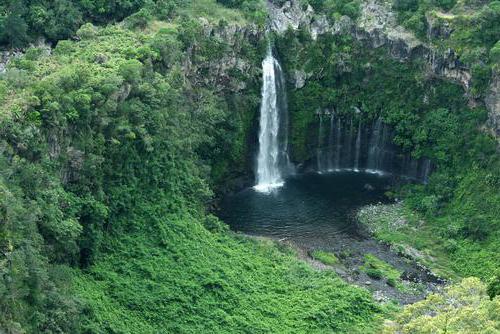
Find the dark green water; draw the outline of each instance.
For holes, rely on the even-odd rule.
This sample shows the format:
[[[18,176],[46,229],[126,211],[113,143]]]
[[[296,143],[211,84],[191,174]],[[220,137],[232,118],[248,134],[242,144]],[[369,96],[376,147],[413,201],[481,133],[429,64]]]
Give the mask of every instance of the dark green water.
[[[258,192],[251,188],[245,190],[239,193],[228,197],[223,201],[221,217],[233,230],[252,235],[265,236],[280,239],[284,238],[311,246],[319,246],[333,242],[340,237],[358,237],[358,232],[353,217],[354,211],[361,206],[372,203],[388,202],[384,194],[390,182],[390,177],[371,174],[348,172],[321,174],[313,173],[289,178],[283,187],[269,194]]]
[[[222,201],[219,216],[235,231],[249,235],[267,237],[297,246],[301,254],[308,254],[311,250],[318,249],[334,252],[340,259],[342,265],[334,270],[347,281],[367,288],[390,299],[397,300],[404,304],[424,298],[429,291],[434,291],[436,287],[435,278],[424,269],[391,251],[389,247],[361,234],[355,220],[355,211],[363,205],[390,202],[384,194],[393,180],[391,176],[349,172],[339,172],[326,174],[304,174],[287,179],[284,186],[271,193],[262,193],[249,188],[227,197]],[[360,269],[364,263],[366,254],[372,254],[400,270],[407,286],[412,287],[413,281],[418,283],[416,287],[404,292],[387,285],[385,280],[372,279]]]

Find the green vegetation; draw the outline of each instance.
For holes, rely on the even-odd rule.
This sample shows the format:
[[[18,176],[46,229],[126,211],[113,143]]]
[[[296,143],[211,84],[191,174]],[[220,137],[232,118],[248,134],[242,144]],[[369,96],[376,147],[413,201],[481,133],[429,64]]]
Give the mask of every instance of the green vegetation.
[[[487,115],[483,106],[469,108],[461,87],[455,84],[422,75],[423,67],[419,62],[402,63],[389,59],[383,50],[368,50],[346,36],[321,36],[314,42],[306,32],[301,30],[297,33],[289,32],[277,38],[278,50],[288,50],[280,55],[289,74],[301,69],[311,77],[302,89],[289,88],[289,106],[291,117],[291,139],[293,159],[299,163],[314,158],[318,130],[317,109],[333,108],[343,117],[369,122],[379,116],[395,128],[394,142],[415,157],[429,157],[437,166],[427,185],[408,185],[391,191],[392,196],[405,199],[407,207],[399,219],[381,215],[364,220],[379,220],[380,227],[376,232],[377,237],[395,244],[408,245],[433,256],[425,256],[424,263],[431,263],[438,272],[448,277],[475,275],[487,280],[494,275],[499,262],[498,254],[500,223],[500,199],[498,191],[500,184],[500,160],[496,152],[497,141],[480,129]],[[398,224],[398,220],[407,220],[410,224],[394,229],[392,225]],[[355,113],[355,107],[360,109],[362,113]]]
[[[450,216],[426,218],[400,203],[396,205],[386,205],[368,206],[358,212],[358,219],[364,225],[379,239],[392,245],[394,249],[405,256],[412,258],[431,268],[439,275],[454,279],[473,275],[488,280],[498,274],[498,265],[500,258],[497,250],[499,246],[497,234],[490,235],[483,240],[471,239],[468,231],[475,226],[462,226],[463,221],[450,221]],[[492,233],[496,227],[488,224],[483,227],[485,233]],[[475,231],[475,235],[479,232]]]
[[[401,272],[389,264],[373,255],[374,254],[366,254],[364,258],[364,265],[360,269],[366,273],[370,277],[376,279],[386,279],[388,285],[402,289],[401,279],[400,281]]]
[[[0,3],[0,45],[20,49],[44,37],[53,47],[51,56],[38,46],[25,49],[24,56],[12,60],[6,73],[0,75],[0,331],[8,333],[232,333],[236,332],[361,333],[377,332],[386,313],[365,290],[344,284],[332,271],[317,272],[300,261],[292,251],[268,242],[250,240],[229,232],[224,224],[207,212],[215,193],[230,187],[231,180],[250,174],[260,91],[260,64],[267,44],[264,39],[265,3],[258,0],[117,0],[113,1],[63,0],[9,1]],[[405,254],[422,261],[449,278],[475,275],[488,282],[487,287],[474,279],[406,309],[392,324],[395,331],[447,329],[468,332],[497,329],[500,204],[500,162],[495,139],[482,130],[487,113],[479,101],[471,108],[461,86],[426,76],[419,60],[403,64],[389,58],[385,49],[367,50],[350,36],[327,34],[314,41],[304,27],[275,38],[276,48],[287,74],[302,70],[310,78],[302,89],[288,88],[293,159],[298,163],[310,159],[317,139],[316,109],[334,107],[341,116],[368,122],[380,116],[395,129],[394,142],[416,158],[427,156],[438,166],[427,184],[391,188],[391,195],[404,199],[404,205],[372,207],[360,212],[359,218],[377,236]],[[434,2],[402,0],[394,4],[401,22],[441,50],[452,47],[473,72],[473,96],[482,97],[500,57],[498,2],[464,3],[445,0]],[[340,15],[359,16],[359,1],[303,0],[335,21]],[[400,272],[369,253],[362,270],[372,277],[386,280],[390,286],[401,287]],[[310,256],[329,266],[339,262],[332,253],[315,250]],[[423,37],[428,18],[439,33]],[[457,295],[463,303],[455,310],[451,299]],[[443,39],[447,26],[454,32]]]
[[[218,4],[216,0],[156,0],[152,1],[140,0],[116,0],[110,1],[90,0],[37,0],[33,1],[23,0],[8,0],[0,5],[0,46],[5,45],[16,48],[26,47],[30,43],[42,38],[53,44],[60,40],[74,37],[76,32],[84,23],[89,22],[100,25],[102,24],[118,22],[126,18],[129,23],[139,27],[144,26],[154,19],[165,20],[172,20],[178,17],[191,18],[205,17],[217,22],[221,20],[228,22],[243,22],[247,19],[257,23],[263,25],[266,17],[263,2],[259,0],[241,1],[231,5],[241,10],[230,9]]]
[[[77,30],[78,41],[60,41],[50,56],[36,48],[29,49],[25,56],[12,61],[6,74],[0,77],[1,120],[0,229],[0,327],[8,333],[75,333],[236,332],[251,332],[368,333],[377,331],[383,313],[366,290],[346,285],[332,272],[316,272],[290,253],[273,245],[238,237],[227,231],[227,227],[205,211],[213,196],[212,189],[224,186],[222,180],[247,173],[249,152],[247,144],[259,102],[260,87],[259,72],[265,41],[258,39],[251,41],[236,33],[231,45],[216,33],[208,35],[199,22],[180,16],[168,22],[131,15],[123,24],[97,27],[89,23]],[[233,57],[248,65],[243,69],[235,67],[221,69]],[[243,87],[244,95],[234,87]]]
[[[460,283],[449,287],[442,293],[429,295],[427,299],[408,306],[396,317],[395,321],[387,322],[383,331],[384,334],[397,333],[411,333],[415,334],[432,333],[455,333],[459,334],[474,333],[497,333],[500,329],[498,316],[500,313],[500,297],[490,300],[486,292],[486,287],[478,278],[469,278],[464,280]]]
[[[497,69],[500,62],[498,56],[498,42],[500,38],[500,1],[472,1],[441,0],[437,1],[415,0],[393,0],[393,9],[397,10],[399,23],[413,31],[423,40],[428,42],[442,52],[450,48],[457,53],[458,58],[466,65],[472,69],[473,79],[472,93],[478,97],[484,94],[488,84],[492,69]]]
[[[317,12],[323,13],[327,15],[332,22],[339,18],[343,15],[348,16],[353,19],[356,19],[360,14],[360,1],[356,0],[351,1],[349,0],[303,0],[304,7],[307,4],[311,5],[313,9]]]
[[[149,228],[155,231],[155,237],[150,233],[134,233],[111,240],[104,258],[96,262],[90,270],[78,275],[74,285],[79,295],[91,305],[91,311],[83,322],[84,332],[154,333],[158,332],[189,333],[205,332],[210,333],[259,332],[285,333],[289,332],[312,333],[368,333],[376,330],[372,322],[381,311],[374,303],[367,291],[347,285],[331,271],[315,271],[305,264],[298,261],[294,253],[283,254],[274,244],[230,235],[226,232],[209,232],[196,220],[178,217],[165,217]],[[136,221],[137,226],[149,226],[150,222]]]
[[[334,265],[339,263],[339,261],[335,254],[325,251],[319,250],[315,250],[310,253],[312,258],[326,265]]]

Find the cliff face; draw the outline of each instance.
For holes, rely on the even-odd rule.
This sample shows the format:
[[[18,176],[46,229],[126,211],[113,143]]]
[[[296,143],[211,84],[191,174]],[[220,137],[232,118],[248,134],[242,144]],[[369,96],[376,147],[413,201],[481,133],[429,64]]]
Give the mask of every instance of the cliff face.
[[[18,57],[23,54],[22,53],[17,51],[0,51],[0,74],[5,72],[8,65],[12,58]]]
[[[229,24],[225,26],[216,26],[209,23],[206,19],[200,18],[204,34],[207,38],[211,38],[218,46],[221,50],[220,57],[215,59],[203,60],[197,59],[196,54],[196,46],[190,49],[183,64],[183,68],[193,85],[200,85],[215,88],[216,92],[226,91],[236,93],[246,89],[250,81],[256,78],[260,78],[260,64],[262,56],[256,53],[257,57],[253,58],[247,49],[259,50],[259,46],[263,42],[265,34],[255,25],[251,24],[247,25]]]
[[[386,48],[391,57],[402,62],[413,60],[424,60],[426,74],[455,82],[463,86],[471,104],[478,103],[470,93],[472,77],[470,69],[460,61],[454,51],[450,49],[443,51],[436,50],[430,45],[420,40],[411,32],[397,24],[395,13],[391,11],[390,4],[375,0],[371,0],[361,3],[361,16],[355,21],[345,16],[331,24],[324,14],[315,13],[311,6],[303,7],[298,0],[290,0],[281,4],[277,1],[269,1],[268,5],[271,19],[270,24],[271,29],[280,34],[284,32],[289,28],[294,29],[304,27],[310,31],[313,39],[322,34],[349,34],[369,48]],[[500,138],[500,107],[499,78],[498,73],[493,79],[489,92],[484,102],[489,112],[489,120],[488,125],[497,138]],[[305,72],[298,70],[291,75],[297,89],[303,87],[308,77]],[[430,29],[431,34],[439,33]]]
[[[490,87],[487,95],[485,99],[486,106],[489,112],[489,116],[488,127],[492,130],[493,134],[496,138],[500,140],[500,74],[497,70],[493,75]]]

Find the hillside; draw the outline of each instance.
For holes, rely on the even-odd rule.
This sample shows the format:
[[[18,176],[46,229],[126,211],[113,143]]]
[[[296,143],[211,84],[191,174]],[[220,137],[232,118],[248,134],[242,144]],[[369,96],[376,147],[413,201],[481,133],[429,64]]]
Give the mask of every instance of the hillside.
[[[500,197],[499,121],[500,7],[498,1],[467,2],[307,0],[262,2],[258,0],[128,1],[39,0],[6,2],[0,5],[0,172],[0,333],[376,333],[380,332],[425,333],[448,328],[444,318],[455,317],[449,333],[493,333],[499,330],[498,311]],[[376,300],[368,284],[357,287],[328,265],[310,266],[314,254],[335,264],[337,257],[321,252],[310,254],[289,243],[263,238],[252,238],[233,231],[217,215],[221,198],[254,184],[263,80],[262,62],[269,48],[282,65],[285,83],[283,96],[287,101],[290,160],[300,173],[315,169],[323,151],[332,162],[334,135],[326,133],[323,122],[327,116],[345,132],[344,146],[353,145],[366,133],[365,145],[372,145],[377,121],[392,132],[384,139],[393,154],[419,164],[428,160],[429,173],[423,182],[402,182],[399,177],[385,191],[389,204],[361,208],[356,217],[378,239],[439,275],[450,287],[404,309],[396,300]],[[456,297],[464,301],[454,314],[449,300]],[[388,268],[367,256],[365,267],[372,261],[372,269]],[[419,332],[418,328],[431,313],[433,321]],[[480,324],[470,323],[473,318],[483,319]],[[394,221],[405,221],[395,229]],[[348,161],[356,159],[350,150]]]

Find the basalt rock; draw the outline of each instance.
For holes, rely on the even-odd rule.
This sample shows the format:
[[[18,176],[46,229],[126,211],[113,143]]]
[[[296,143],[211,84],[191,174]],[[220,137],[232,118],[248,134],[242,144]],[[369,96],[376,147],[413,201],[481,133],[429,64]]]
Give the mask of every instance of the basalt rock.
[[[183,67],[183,72],[189,77],[191,82],[213,87],[218,91],[227,89],[233,92],[243,91],[247,86],[247,79],[253,77],[259,77],[258,72],[260,68],[249,59],[241,56],[242,52],[247,42],[256,46],[264,39],[264,32],[260,30],[257,26],[252,24],[246,25],[239,25],[234,23],[223,25],[214,25],[201,17],[200,21],[203,27],[203,32],[205,36],[209,36],[227,47],[227,49],[220,58],[202,62],[198,62],[195,60],[195,50],[188,51],[188,57],[186,57]]]
[[[311,6],[303,6],[299,0],[269,0],[268,4],[270,16],[270,29],[280,34],[290,28],[295,30],[301,27],[308,29],[313,39],[322,34],[349,34],[369,48],[385,47],[392,58],[404,62],[414,60],[424,60],[426,76],[434,76],[455,82],[461,85],[469,98],[469,105],[477,105],[478,101],[470,93],[472,77],[470,69],[462,63],[453,50],[437,50],[431,45],[418,39],[413,33],[398,25],[395,13],[390,9],[391,4],[377,0],[371,0],[361,3],[361,16],[355,21],[345,15],[332,23],[325,15],[316,13]],[[484,101],[489,112],[488,126],[494,136],[500,138],[500,76],[497,72],[493,77],[489,91]],[[451,28],[444,22],[438,21],[433,17],[427,17],[429,29],[428,38],[447,38],[452,32]],[[301,69],[297,69],[294,73],[292,80],[296,89],[302,88],[309,77],[302,75]]]
[[[6,70],[8,65],[11,60],[22,55],[22,52],[18,51],[0,51],[0,73],[4,73]]]
[[[5,72],[10,61],[23,55],[25,50],[0,50],[0,74]],[[30,47],[34,47],[42,50],[42,55],[46,56],[50,55],[52,51],[51,46],[44,41],[40,40],[34,44],[31,44]]]
[[[328,33],[339,34],[349,34],[370,48],[386,47],[393,58],[402,61],[406,61],[418,59],[424,59],[427,65],[427,69],[430,75],[434,75],[460,83],[467,91],[470,87],[471,75],[469,69],[460,62],[452,49],[441,52],[434,49],[429,45],[421,41],[411,32],[397,24],[395,13],[391,11],[390,5],[376,0],[365,1],[361,6],[361,17],[355,21],[346,16],[342,17],[334,23],[330,23],[324,15],[315,13],[310,6],[305,7],[297,0],[285,1],[282,7],[278,7],[275,2],[269,2],[270,22],[270,28],[277,33],[282,33],[289,28],[294,29],[306,26],[314,39],[319,35]]]
[[[491,83],[489,90],[485,99],[485,103],[489,113],[489,117],[488,126],[491,130],[493,134],[496,138],[500,140],[500,74],[497,70],[493,75]]]

